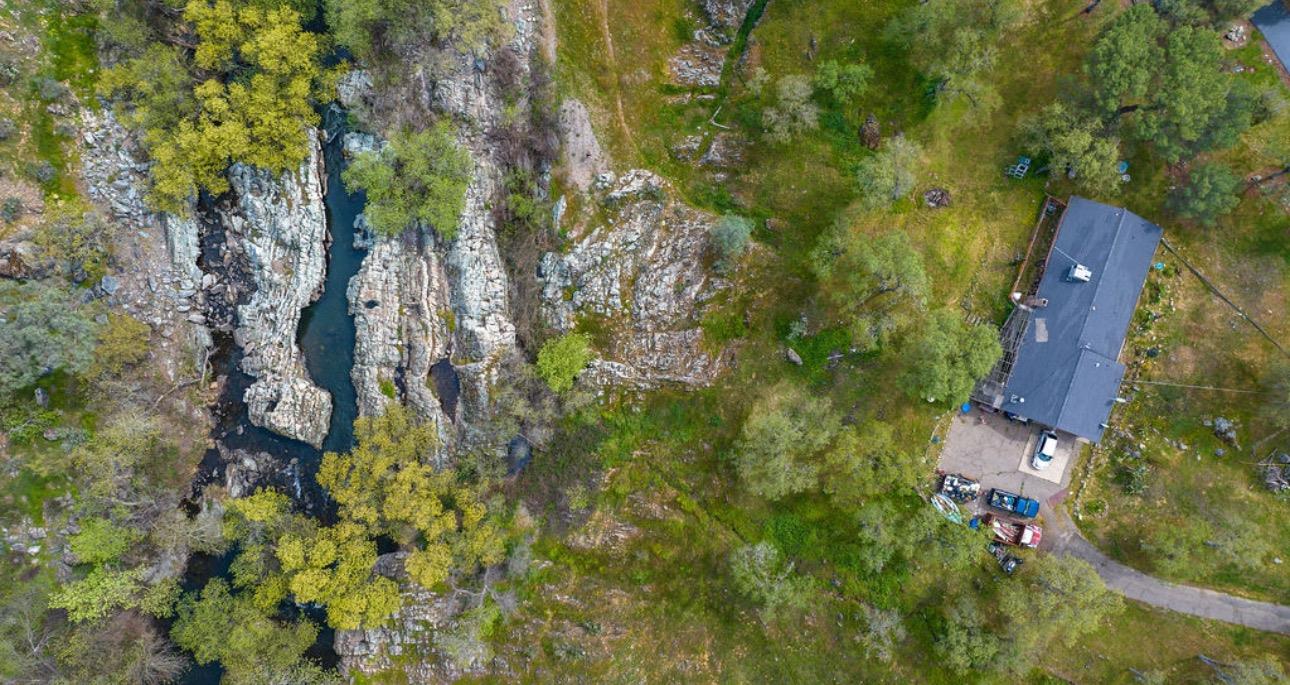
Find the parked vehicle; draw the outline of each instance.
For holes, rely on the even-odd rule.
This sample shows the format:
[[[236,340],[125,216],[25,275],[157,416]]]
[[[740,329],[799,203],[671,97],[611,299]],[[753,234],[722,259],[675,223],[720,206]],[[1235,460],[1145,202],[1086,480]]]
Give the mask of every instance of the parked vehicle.
[[[986,514],[983,521],[990,526],[995,540],[1011,546],[1019,546],[1029,548],[1037,548],[1042,538],[1042,530],[1038,525],[1009,522],[998,518],[990,514]]]
[[[995,488],[991,490],[988,501],[990,507],[1026,518],[1032,518],[1038,514],[1039,508],[1039,502],[1033,499],[1023,497],[1017,494]]]
[[[1035,451],[1032,457],[1032,467],[1036,470],[1045,470],[1055,457],[1058,440],[1056,434],[1051,431],[1042,431],[1040,435]]]
[[[979,495],[980,483],[959,474],[946,474],[942,480],[940,492],[947,497],[961,503],[975,500]]]
[[[1008,551],[1008,547],[998,542],[992,542],[988,544],[988,549],[998,562],[1002,570],[1007,574],[1011,575],[1018,567],[1024,563],[1024,560],[1012,554]]]

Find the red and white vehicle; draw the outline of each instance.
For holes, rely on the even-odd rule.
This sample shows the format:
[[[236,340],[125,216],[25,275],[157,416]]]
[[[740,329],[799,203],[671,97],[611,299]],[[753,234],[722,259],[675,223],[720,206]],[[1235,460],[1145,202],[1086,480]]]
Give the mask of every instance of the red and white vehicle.
[[[995,539],[1004,544],[1029,548],[1036,548],[1040,543],[1042,536],[1042,531],[1039,525],[1008,522],[987,513],[984,522],[990,526]]]

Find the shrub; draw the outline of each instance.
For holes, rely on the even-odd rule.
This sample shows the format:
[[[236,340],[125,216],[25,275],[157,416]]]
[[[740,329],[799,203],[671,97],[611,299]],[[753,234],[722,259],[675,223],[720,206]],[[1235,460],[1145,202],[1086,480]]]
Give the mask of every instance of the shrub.
[[[777,84],[778,102],[773,106],[765,109],[762,116],[767,137],[774,143],[785,143],[797,136],[818,126],[818,107],[811,101],[812,87],[810,80],[804,75],[790,75],[780,79]]]
[[[571,389],[577,376],[586,366],[591,359],[590,339],[586,334],[572,332],[546,341],[539,352],[537,362],[538,375],[556,392],[563,392]]]
[[[735,215],[725,215],[710,229],[710,238],[717,255],[716,264],[717,269],[723,271],[730,269],[738,258],[747,248],[752,228],[752,223],[749,219]]]
[[[857,167],[856,175],[860,197],[863,204],[871,208],[884,206],[904,197],[913,189],[915,182],[914,170],[921,152],[919,147],[902,136],[897,136],[886,141],[878,153],[862,160]]]
[[[5,199],[2,205],[0,205],[0,218],[7,223],[11,223],[22,216],[24,209],[21,199],[17,197],[10,197]]]
[[[98,343],[92,368],[92,372],[114,375],[120,374],[126,367],[135,365],[146,359],[151,329],[148,325],[128,315],[113,312],[108,314],[107,323],[99,330]]]
[[[820,63],[817,67],[814,82],[815,87],[828,93],[835,102],[844,107],[849,105],[866,90],[874,71],[864,63],[840,64],[835,60],[829,60]]]

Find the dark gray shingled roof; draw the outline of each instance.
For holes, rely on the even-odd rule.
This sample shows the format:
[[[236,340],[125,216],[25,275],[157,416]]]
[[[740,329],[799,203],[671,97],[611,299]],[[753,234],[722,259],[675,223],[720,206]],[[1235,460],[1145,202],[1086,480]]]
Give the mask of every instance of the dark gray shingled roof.
[[[1036,297],[1048,299],[1047,306],[1033,310],[1005,389],[1002,409],[1068,433],[1099,442],[1125,370],[1117,360],[1162,231],[1132,212],[1074,196],[1064,213]],[[1093,272],[1088,283],[1069,280],[1066,274],[1078,262]]]
[[[1263,35],[1284,67],[1290,70],[1290,11],[1282,0],[1274,0],[1253,14],[1251,20]]]

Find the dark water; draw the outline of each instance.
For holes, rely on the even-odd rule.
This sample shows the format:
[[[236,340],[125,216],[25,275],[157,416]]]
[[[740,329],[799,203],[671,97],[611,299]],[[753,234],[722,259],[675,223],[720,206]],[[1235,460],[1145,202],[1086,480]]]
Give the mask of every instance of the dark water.
[[[441,408],[450,420],[455,420],[457,403],[460,392],[460,381],[457,371],[448,358],[444,358],[431,366],[430,374],[434,387],[435,396],[439,398]]]
[[[353,221],[363,208],[363,195],[346,193],[339,177],[343,166],[341,141],[345,128],[345,113],[332,107],[324,115],[327,137],[324,152],[327,174],[325,204],[331,241],[323,293],[318,300],[303,312],[297,338],[311,379],[333,397],[333,413],[322,451],[251,424],[242,396],[253,379],[240,370],[241,353],[228,334],[218,335],[212,364],[215,372],[227,378],[219,405],[215,408],[216,424],[212,436],[226,448],[271,453],[284,468],[282,477],[262,485],[276,487],[290,495],[298,508],[325,521],[331,517],[331,505],[315,479],[323,451],[347,451],[354,444],[353,422],[357,416],[357,398],[350,376],[354,361],[355,327],[348,310],[347,286],[362,264],[363,252],[353,247]],[[196,553],[189,561],[182,584],[185,591],[198,591],[210,578],[228,577],[233,551],[219,557]],[[289,606],[283,608],[283,618],[291,619],[304,614],[324,628],[306,656],[326,667],[335,667],[338,659],[332,648],[334,631],[324,625],[320,609]],[[191,667],[180,682],[186,685],[217,685],[224,670],[217,664]],[[222,482],[223,472],[218,450],[210,450],[193,487],[198,490],[211,482]],[[212,260],[224,236],[217,226],[203,237],[203,252]]]

